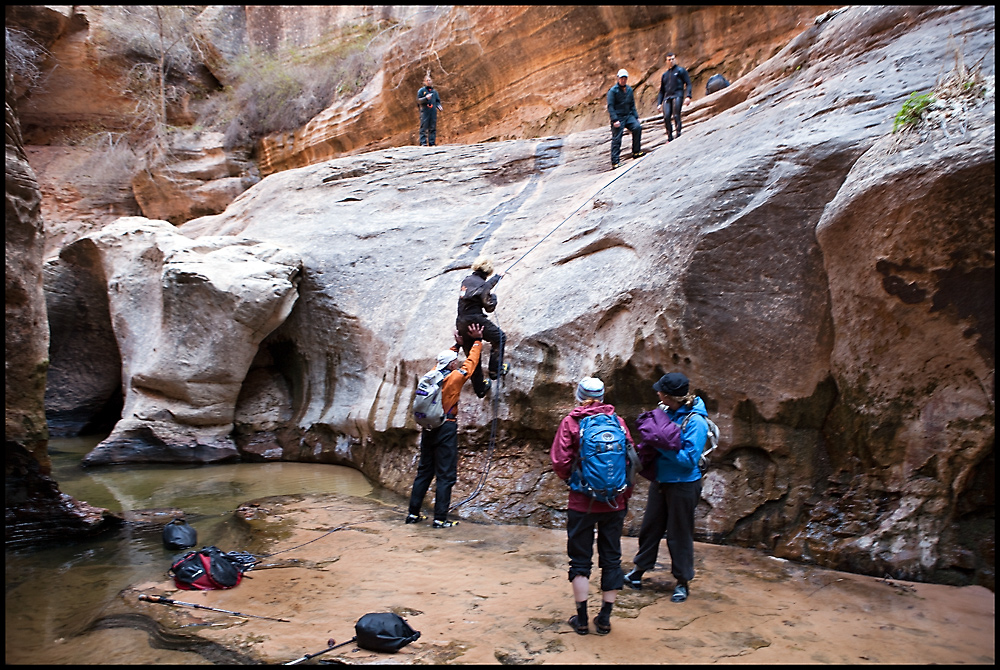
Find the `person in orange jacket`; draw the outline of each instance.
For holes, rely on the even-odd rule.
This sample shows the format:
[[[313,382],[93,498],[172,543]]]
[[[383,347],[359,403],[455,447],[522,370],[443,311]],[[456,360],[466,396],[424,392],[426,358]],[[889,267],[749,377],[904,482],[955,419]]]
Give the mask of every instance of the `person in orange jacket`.
[[[405,524],[415,523],[427,519],[421,513],[422,504],[432,479],[436,479],[433,528],[445,528],[455,526],[459,522],[447,519],[453,487],[457,480],[458,450],[457,421],[458,405],[462,387],[479,366],[482,344],[483,326],[473,323],[466,329],[473,341],[468,356],[461,364],[458,358],[458,350],[462,340],[456,330],[456,344],[437,355],[437,367],[446,374],[441,389],[441,403],[445,413],[445,420],[438,428],[422,430],[418,468],[413,485]]]

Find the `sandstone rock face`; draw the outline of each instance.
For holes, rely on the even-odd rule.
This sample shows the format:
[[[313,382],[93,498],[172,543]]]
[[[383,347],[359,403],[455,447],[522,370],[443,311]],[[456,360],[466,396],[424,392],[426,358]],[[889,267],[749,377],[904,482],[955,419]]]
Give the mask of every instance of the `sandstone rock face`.
[[[5,355],[5,544],[24,544],[91,533],[104,528],[104,510],[81,503],[62,493],[49,475],[51,466],[47,451],[48,434],[45,415],[44,398],[49,339],[42,283],[43,223],[40,206],[41,196],[34,174],[26,159],[20,127],[13,103],[13,79],[8,68],[5,77]]]
[[[297,297],[296,286],[301,269],[298,257],[273,245],[240,238],[206,238],[193,242],[180,234],[168,223],[129,216],[69,246],[68,252],[99,258],[109,296],[109,313],[121,356],[124,409],[113,433],[84,458],[84,465],[130,462],[215,462],[239,457],[232,439],[234,408],[245,375],[261,341],[285,319]]]
[[[439,142],[468,142],[561,134],[605,125],[604,96],[619,65],[631,68],[642,114],[653,114],[665,50],[675,49],[695,80],[697,99],[707,78],[718,71],[733,81],[773,54],[828,6],[702,7],[561,7],[347,6],[327,6],[207,6],[193,28],[206,69],[222,85],[232,85],[231,64],[252,50],[267,53],[282,49],[311,55],[337,49],[340,36],[365,24],[379,27],[379,44],[391,43],[381,69],[361,94],[334,104],[299,131],[268,137],[258,149],[264,173],[318,162],[344,153],[416,143],[417,119],[414,96],[427,69],[433,71],[447,106],[439,121]],[[209,181],[190,177],[190,156],[158,162],[137,175],[132,192],[94,204],[71,185],[82,174],[94,173],[87,163],[95,159],[94,130],[122,132],[134,122],[134,103],[123,95],[125,73],[132,64],[118,64],[97,58],[103,11],[92,6],[12,6],[7,9],[8,23],[26,30],[49,50],[45,86],[32,90],[22,101],[29,155],[43,189],[43,208],[48,222],[46,258],[53,258],[63,246],[124,216],[137,215],[177,222],[219,211],[257,178],[250,169],[231,170],[243,157],[225,156],[229,174]],[[167,108],[172,124],[189,127],[195,120],[186,102]],[[187,82],[203,95],[211,81]]]
[[[136,174],[132,181],[133,192],[142,212],[149,218],[166,220],[176,224],[201,216],[219,213],[241,193],[256,181],[255,170],[247,159],[241,160],[223,148],[223,133],[180,132],[172,137],[167,157]]]
[[[889,563],[910,574],[933,570],[943,553],[960,570],[974,569],[976,556],[993,555],[993,535],[976,512],[991,504],[994,472],[995,334],[995,123],[993,114],[978,107],[983,101],[972,95],[973,110],[960,109],[950,118],[938,115],[923,128],[880,140],[857,161],[837,196],[826,206],[817,231],[830,284],[832,314],[837,335],[830,361],[839,392],[827,433],[832,464],[843,474],[827,490],[847,503],[840,509],[814,508],[807,526],[828,528],[837,541],[813,543],[807,533],[793,538],[786,548],[795,556],[822,551],[828,563],[871,569]],[[893,514],[875,519],[867,518],[872,506],[891,503]],[[857,527],[866,520],[872,525],[871,533],[840,535],[845,527]],[[857,439],[865,444],[861,454],[850,447]]]
[[[45,406],[50,433],[53,437],[108,433],[121,417],[123,399],[122,392],[121,358],[112,328],[107,285],[99,251],[93,244],[81,243],[66,247],[59,258],[47,262],[44,267],[46,308],[50,327],[49,366],[46,383]]]
[[[43,221],[41,217],[41,198],[34,172],[27,162],[23,147],[21,132],[12,97],[13,79],[8,67],[6,73],[5,125],[6,131],[5,164],[5,434],[8,445],[15,443],[22,445],[41,463],[43,471],[48,471],[47,438],[43,401],[48,354],[48,329],[42,283]]]
[[[248,235],[300,251],[306,268],[299,301],[286,323],[261,344],[236,439],[256,457],[353,464],[378,482],[405,494],[412,480],[418,434],[408,411],[417,378],[451,340],[457,288],[475,256],[484,252],[509,274],[499,283],[496,319],[509,336],[505,358],[514,366],[502,389],[496,444],[491,444],[492,407],[466,393],[460,416],[462,455],[456,501],[473,491],[489,466],[480,494],[457,512],[472,519],[552,525],[562,522],[566,490],[548,467],[548,445],[580,376],[597,375],[608,385],[608,398],[629,421],[656,403],[650,384],[665,371],[684,370],[723,430],[722,448],[706,479],[697,527],[705,539],[761,547],[789,557],[874,573],[992,584],[992,540],[965,551],[958,538],[963,528],[991,523],[993,422],[992,339],[983,307],[992,297],[993,241],[980,231],[994,218],[990,159],[993,97],[974,110],[965,139],[900,151],[889,166],[868,166],[908,92],[921,89],[952,64],[947,38],[961,24],[969,63],[992,46],[993,12],[990,8],[851,8],[823,17],[772,59],[724,90],[693,105],[683,138],[666,145],[658,117],[645,120],[644,147],[656,151],[625,171],[608,172],[608,133],[602,129],[549,138],[433,148],[397,147],[268,176],[219,215],[190,221],[179,229],[186,235]],[[951,289],[975,279],[971,308]],[[639,494],[626,524],[635,532],[644,496]],[[953,205],[944,184],[962,185],[963,196]],[[939,249],[925,248],[930,233],[948,242]],[[885,365],[885,354],[904,349],[899,364]],[[942,167],[939,153],[969,156]],[[280,416],[281,398],[291,398],[290,419]],[[910,220],[927,206],[942,215]],[[918,189],[897,176],[918,175]]]
[[[438,144],[474,142],[562,134],[607,125],[605,97],[620,66],[629,69],[641,116],[654,113],[666,53],[673,49],[692,76],[696,97],[701,97],[707,77],[720,72],[733,81],[775,53],[828,6],[689,7],[667,6],[451,6],[416,14],[410,30],[402,31],[390,47],[379,75],[356,97],[334,104],[298,131],[270,136],[261,142],[261,171],[265,174],[359,151],[417,144],[419,121],[415,98],[427,70],[433,74],[444,105],[438,120]]]
[[[49,224],[46,234],[46,258],[54,258],[61,247],[122,217],[139,214],[175,222],[219,212],[258,178],[245,151],[223,151],[221,134],[177,131],[168,138],[167,155],[138,172],[132,185],[125,179],[125,189],[104,188],[97,199],[81,191],[80,182],[102,181],[102,172],[112,172],[115,158],[106,147],[136,122],[135,101],[124,96],[126,67],[98,57],[98,46],[94,41],[95,28],[100,25],[101,12],[87,5],[52,9],[34,5],[8,12],[8,20],[44,43],[51,53],[43,85],[26,92],[20,100],[30,161],[37,172],[43,194],[43,211]],[[171,123],[178,125],[195,123],[183,102],[167,108]]]

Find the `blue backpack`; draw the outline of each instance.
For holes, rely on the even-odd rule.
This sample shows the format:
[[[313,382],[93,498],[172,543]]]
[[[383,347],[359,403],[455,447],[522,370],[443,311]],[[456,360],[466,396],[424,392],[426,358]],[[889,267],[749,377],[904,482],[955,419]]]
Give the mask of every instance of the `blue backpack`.
[[[580,420],[580,441],[579,458],[569,480],[570,489],[585,494],[598,501],[615,507],[617,498],[633,483],[638,458],[615,414],[593,414]]]

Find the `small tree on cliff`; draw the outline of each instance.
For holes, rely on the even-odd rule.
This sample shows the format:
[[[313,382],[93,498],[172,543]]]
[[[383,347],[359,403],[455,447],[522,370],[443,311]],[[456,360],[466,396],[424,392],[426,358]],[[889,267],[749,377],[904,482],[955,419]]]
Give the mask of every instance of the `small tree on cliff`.
[[[153,145],[159,148],[166,134],[168,105],[179,97],[182,88],[171,82],[184,80],[194,67],[198,48],[191,26],[202,8],[193,6],[101,6],[100,19],[94,29],[94,41],[106,57],[132,64],[127,71],[124,93],[136,103],[137,123],[133,130],[142,132]]]

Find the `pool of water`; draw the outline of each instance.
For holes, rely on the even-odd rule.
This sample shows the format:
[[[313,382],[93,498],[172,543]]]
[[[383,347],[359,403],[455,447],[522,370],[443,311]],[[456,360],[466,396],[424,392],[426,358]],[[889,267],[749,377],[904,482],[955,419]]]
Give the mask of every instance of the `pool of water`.
[[[173,649],[155,636],[123,622],[115,627],[94,629],[95,622],[102,622],[123,589],[138,582],[164,580],[172,558],[180,552],[163,547],[161,526],[127,526],[92,539],[5,551],[5,660],[7,664],[175,664],[210,664],[201,654]],[[249,463],[199,466],[139,465],[81,468],[78,463],[101,439],[96,438],[51,439],[49,448],[53,464],[53,475],[63,493],[113,511],[178,507],[198,533],[198,546],[216,545],[225,551],[250,551],[243,526],[234,520],[232,512],[244,502],[260,497],[306,493],[334,493],[385,498],[392,494],[376,489],[360,472],[343,466],[296,463]]]

